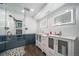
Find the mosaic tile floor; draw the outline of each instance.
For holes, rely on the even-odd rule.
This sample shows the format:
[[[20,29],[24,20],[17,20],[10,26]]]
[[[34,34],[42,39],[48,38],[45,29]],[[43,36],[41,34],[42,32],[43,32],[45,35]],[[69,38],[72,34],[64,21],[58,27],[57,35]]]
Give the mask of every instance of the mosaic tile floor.
[[[12,49],[6,51],[1,53],[0,56],[23,56],[25,54],[24,47],[23,45],[22,47],[20,47]]]
[[[36,45],[32,44],[28,45],[27,45],[20,47],[8,50],[1,53],[0,56],[45,56],[45,55]]]

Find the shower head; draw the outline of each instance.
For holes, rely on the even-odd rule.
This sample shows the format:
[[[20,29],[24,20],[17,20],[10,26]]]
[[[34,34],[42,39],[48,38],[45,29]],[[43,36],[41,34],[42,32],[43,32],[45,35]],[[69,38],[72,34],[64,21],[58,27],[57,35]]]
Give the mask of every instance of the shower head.
[[[14,17],[11,15],[8,16],[12,18],[15,20],[16,20],[15,17]]]
[[[14,17],[11,15],[9,15],[9,17]]]
[[[23,8],[25,9],[23,10],[30,11],[30,9],[28,8]]]

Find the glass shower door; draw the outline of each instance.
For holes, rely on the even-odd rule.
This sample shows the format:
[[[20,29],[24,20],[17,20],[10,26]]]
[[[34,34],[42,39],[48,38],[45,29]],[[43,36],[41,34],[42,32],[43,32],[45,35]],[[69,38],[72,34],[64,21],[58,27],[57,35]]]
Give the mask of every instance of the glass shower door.
[[[24,15],[23,17],[24,14],[17,12],[15,7],[17,6],[15,6],[13,10],[12,8],[14,7],[11,7],[15,4],[0,3],[0,54],[1,56],[1,52],[5,51],[4,52],[7,50],[12,51],[10,49],[16,48],[22,46],[26,45],[25,44],[25,40],[24,40],[21,38],[22,36],[22,29],[21,27],[22,27],[22,22],[18,24],[18,25],[20,28],[17,29],[19,29],[21,28],[21,29],[21,30],[19,30],[17,31],[16,22],[16,20],[21,20],[21,22],[24,18],[23,19]],[[18,36],[16,35],[19,34]],[[15,9],[15,10],[14,11],[14,9]],[[20,18],[20,16],[21,16],[21,17]],[[18,37],[18,38],[17,39],[17,37]]]
[[[6,25],[5,21],[6,23],[5,18],[5,6],[4,8],[5,5],[4,4],[0,4],[0,52],[4,51],[5,49],[6,37],[6,33],[5,26],[6,28],[5,24]]]
[[[4,51],[11,48],[11,44],[10,43],[12,43],[12,42],[10,42],[11,41],[11,36],[12,36],[11,33],[12,30],[11,29],[14,29],[13,27],[10,29],[11,25],[10,23],[11,23],[11,21],[14,21],[10,19],[8,11],[7,11],[7,4],[2,3],[0,4],[0,52],[6,51]],[[10,31],[11,30],[11,31]],[[13,33],[14,33],[14,32]]]

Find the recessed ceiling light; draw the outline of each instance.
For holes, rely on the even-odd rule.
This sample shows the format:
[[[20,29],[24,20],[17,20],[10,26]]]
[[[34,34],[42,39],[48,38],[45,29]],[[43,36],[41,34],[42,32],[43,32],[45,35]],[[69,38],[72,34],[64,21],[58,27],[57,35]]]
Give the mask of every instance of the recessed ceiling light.
[[[34,10],[35,9],[31,9],[29,10],[33,12]]]
[[[24,13],[24,9],[20,12]]]

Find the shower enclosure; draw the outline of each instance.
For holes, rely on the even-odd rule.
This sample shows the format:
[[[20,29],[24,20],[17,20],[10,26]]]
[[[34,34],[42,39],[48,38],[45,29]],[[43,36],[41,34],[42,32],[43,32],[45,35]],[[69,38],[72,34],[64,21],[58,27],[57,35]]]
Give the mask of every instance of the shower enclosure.
[[[0,53],[9,49],[16,48],[14,47],[20,46],[25,44],[25,40],[22,39],[22,20],[20,25],[19,23],[18,26],[20,26],[21,29],[17,30],[19,29],[15,29],[17,28],[16,24],[17,26],[16,22],[18,22],[15,20],[19,20],[15,17],[16,13],[16,10],[15,13],[13,9],[12,11],[5,2],[5,4],[1,3],[0,4]],[[20,33],[20,35],[19,35],[15,35],[18,33],[19,34]],[[18,41],[19,36],[20,36],[20,38]],[[20,31],[21,32],[19,32],[19,31]],[[17,39],[17,37],[18,37],[18,38]]]

